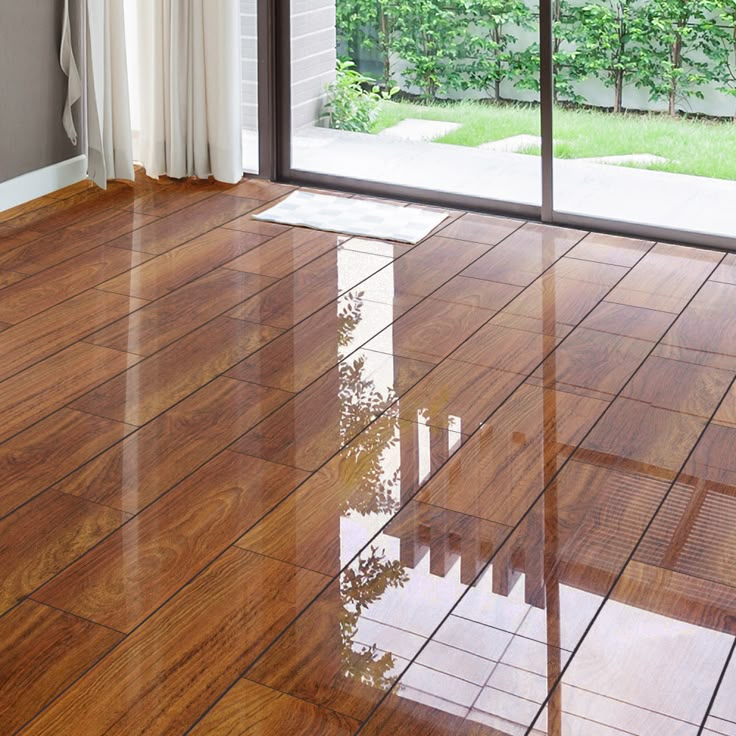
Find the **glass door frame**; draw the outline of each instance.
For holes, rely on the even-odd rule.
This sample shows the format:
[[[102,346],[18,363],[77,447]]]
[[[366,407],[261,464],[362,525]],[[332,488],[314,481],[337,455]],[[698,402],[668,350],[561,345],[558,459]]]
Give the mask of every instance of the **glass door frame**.
[[[503,216],[512,216],[545,223],[667,242],[736,251],[736,232],[733,238],[697,232],[560,212],[554,208],[554,72],[553,57],[554,43],[553,0],[540,0],[539,36],[540,54],[540,118],[542,143],[540,160],[542,192],[541,206],[441,192],[293,169],[291,153],[292,135],[291,112],[291,0],[257,0],[258,32],[259,158],[259,175],[270,180],[296,185],[323,188]]]

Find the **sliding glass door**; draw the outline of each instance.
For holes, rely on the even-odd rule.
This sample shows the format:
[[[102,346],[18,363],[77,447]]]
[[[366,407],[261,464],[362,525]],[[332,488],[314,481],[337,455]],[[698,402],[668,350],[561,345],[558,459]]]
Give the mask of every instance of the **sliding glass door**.
[[[533,214],[541,207],[540,133],[538,11],[518,0],[479,0],[475,3],[448,0],[292,0],[290,20],[291,85],[291,168],[295,175],[387,186],[423,197],[430,193],[481,202],[496,202]]]
[[[736,229],[736,14],[727,0],[494,0],[289,0],[273,4],[258,0],[261,11],[258,58],[269,63],[271,82],[266,90],[261,69],[261,126],[270,128],[260,147],[262,173],[300,183],[543,219],[547,222],[732,248]]]

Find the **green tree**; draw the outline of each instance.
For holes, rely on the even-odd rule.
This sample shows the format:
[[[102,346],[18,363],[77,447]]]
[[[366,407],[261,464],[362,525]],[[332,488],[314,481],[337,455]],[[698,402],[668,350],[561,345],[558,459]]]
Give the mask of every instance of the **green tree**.
[[[338,40],[344,44],[350,59],[359,59],[361,48],[370,48],[378,50],[383,68],[381,83],[387,90],[393,86],[392,61],[392,41],[394,33],[394,12],[395,0],[338,0],[336,4],[336,25]]]
[[[648,87],[652,100],[667,99],[669,115],[675,116],[681,103],[691,97],[703,99],[703,86],[712,83],[718,83],[725,61],[723,39],[727,31],[719,25],[720,0],[649,0],[646,6],[646,21],[649,25],[647,54],[649,62],[640,69],[638,86]]]
[[[722,50],[720,55],[722,62],[719,72],[718,88],[723,93],[730,96],[736,97],[736,0],[731,0],[723,5],[720,13],[723,32],[720,36]],[[736,123],[736,111],[732,118]]]
[[[519,52],[513,49],[517,39],[515,31],[532,28],[532,11],[524,0],[468,0],[466,7],[467,19],[473,31],[467,33],[466,44],[461,54],[467,59],[464,69],[464,88],[486,91],[498,102],[501,98],[501,85],[503,81],[524,72],[523,62]]]
[[[462,50],[468,34],[468,21],[465,11],[465,2],[457,0],[393,0],[391,4],[393,21],[392,50],[408,64],[403,76],[420,89],[422,97],[430,101],[441,93],[462,88]]]
[[[584,5],[570,8],[567,20],[568,36],[574,44],[576,65],[581,75],[597,77],[614,90],[613,112],[621,112],[623,105],[623,92],[626,85],[631,82],[636,83],[643,67],[649,60],[647,55],[649,28],[641,0],[598,0]]]

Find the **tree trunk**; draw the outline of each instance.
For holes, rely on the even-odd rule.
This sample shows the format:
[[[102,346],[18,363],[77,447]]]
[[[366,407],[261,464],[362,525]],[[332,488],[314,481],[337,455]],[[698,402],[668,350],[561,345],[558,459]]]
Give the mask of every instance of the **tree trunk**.
[[[501,81],[497,78],[494,82],[494,98],[496,102],[499,102],[501,98]]]
[[[622,102],[623,98],[624,78],[623,70],[615,70],[615,90],[614,107],[613,109],[614,113],[620,113],[623,108]]]
[[[682,64],[682,36],[678,32],[672,50],[671,58],[673,73],[681,68]],[[669,101],[669,115],[673,117],[677,115],[677,104],[678,82],[677,77],[673,75],[670,86]]]
[[[390,33],[388,27],[388,20],[384,11],[380,9],[380,24],[381,46],[383,61],[383,79],[384,87],[388,90],[391,85]]]

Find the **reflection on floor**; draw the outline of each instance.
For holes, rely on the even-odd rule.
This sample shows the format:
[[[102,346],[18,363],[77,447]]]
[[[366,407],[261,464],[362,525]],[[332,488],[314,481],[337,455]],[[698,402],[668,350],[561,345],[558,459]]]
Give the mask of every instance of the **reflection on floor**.
[[[0,217],[0,469],[0,732],[10,734],[233,734],[267,736],[382,734],[578,736],[736,734],[736,312],[736,256],[458,212],[416,247],[259,223],[251,215],[291,189],[253,179],[234,186],[144,179],[133,188],[115,185],[104,195],[82,184]]]

